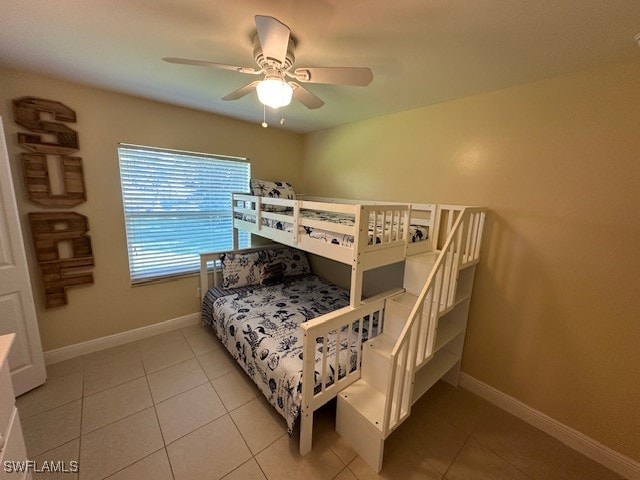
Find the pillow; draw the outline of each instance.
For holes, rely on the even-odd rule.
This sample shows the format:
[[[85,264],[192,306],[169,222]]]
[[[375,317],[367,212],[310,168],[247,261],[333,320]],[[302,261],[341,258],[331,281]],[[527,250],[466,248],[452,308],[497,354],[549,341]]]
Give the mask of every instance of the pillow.
[[[311,273],[311,271],[308,259],[305,253],[299,250],[290,248],[278,249],[270,250],[270,262],[281,262],[284,267],[284,272],[283,270],[284,277],[289,277]]]
[[[276,284],[281,283],[284,279],[284,264],[279,261],[277,262],[268,262],[261,265],[259,273],[259,281],[260,285],[267,286]]]
[[[258,251],[247,253],[225,253],[220,256],[222,268],[223,288],[234,288],[246,286],[256,285],[260,283],[260,267],[270,260],[266,251]]]
[[[276,182],[267,181],[256,179],[251,179],[250,181],[252,194],[258,196],[262,196],[274,198],[287,199],[295,200],[296,198],[295,193],[291,184],[287,182],[278,181]],[[282,211],[286,211],[288,207],[276,205],[264,205],[263,210],[275,212]]]

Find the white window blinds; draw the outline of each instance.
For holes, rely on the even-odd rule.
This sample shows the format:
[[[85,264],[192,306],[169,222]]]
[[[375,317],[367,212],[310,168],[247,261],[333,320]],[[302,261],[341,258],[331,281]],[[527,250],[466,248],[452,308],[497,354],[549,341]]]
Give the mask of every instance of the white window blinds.
[[[233,248],[232,231],[231,192],[249,192],[250,163],[244,159],[121,144],[118,149],[131,280],[133,284],[144,282],[162,277],[173,276],[194,272],[199,269],[199,254],[203,252],[219,251]],[[249,246],[249,237],[246,232],[239,232],[239,247]]]

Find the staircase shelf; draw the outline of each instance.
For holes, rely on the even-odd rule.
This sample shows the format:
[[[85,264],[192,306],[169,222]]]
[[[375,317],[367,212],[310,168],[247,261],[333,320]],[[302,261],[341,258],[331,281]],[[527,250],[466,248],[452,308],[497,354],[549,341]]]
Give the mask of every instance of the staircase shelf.
[[[441,378],[457,385],[476,265],[479,261],[482,233],[486,212],[483,208],[459,208],[446,206],[448,222],[443,236],[445,240],[440,250],[407,257],[405,265],[404,290],[385,299],[383,333],[363,344],[361,378],[340,392],[337,405],[336,429],[377,473],[382,469],[384,441],[411,413],[411,406]]]

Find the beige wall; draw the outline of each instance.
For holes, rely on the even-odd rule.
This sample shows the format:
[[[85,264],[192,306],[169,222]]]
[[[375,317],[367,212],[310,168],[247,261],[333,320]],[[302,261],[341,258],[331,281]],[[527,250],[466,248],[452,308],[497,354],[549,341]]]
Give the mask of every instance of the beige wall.
[[[199,302],[196,296],[197,278],[193,277],[157,284],[132,288],[130,284],[116,147],[119,142],[247,157],[251,160],[253,176],[270,179],[287,178],[295,184],[301,184],[302,137],[298,134],[260,126],[258,111],[255,124],[59,81],[35,75],[0,69],[0,115],[3,119],[31,270],[42,342],[45,351],[193,313],[199,311]],[[80,149],[77,155],[83,158],[88,200],[73,210],[88,216],[95,260],[94,285],[68,289],[69,305],[44,311],[38,274],[34,262],[29,228],[25,224],[25,213],[41,209],[28,202],[22,177],[16,133],[23,130],[13,122],[11,100],[22,96],[33,96],[60,101],[76,111],[78,122],[70,126],[79,132]]]
[[[490,208],[482,261],[478,267],[462,370],[635,460],[640,460],[640,174],[640,62],[618,64],[352,124],[305,136],[304,176],[306,193],[343,197],[485,205]]]

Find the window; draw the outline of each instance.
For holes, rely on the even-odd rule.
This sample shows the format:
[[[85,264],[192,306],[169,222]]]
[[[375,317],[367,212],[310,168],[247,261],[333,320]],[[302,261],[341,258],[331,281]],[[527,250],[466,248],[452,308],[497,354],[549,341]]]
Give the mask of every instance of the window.
[[[245,159],[120,144],[118,149],[130,272],[132,284],[145,282],[162,277],[181,275],[199,271],[199,253],[231,249],[233,244],[232,229],[231,192],[249,192],[250,163]],[[249,246],[249,235],[245,232],[239,232],[239,247]]]

